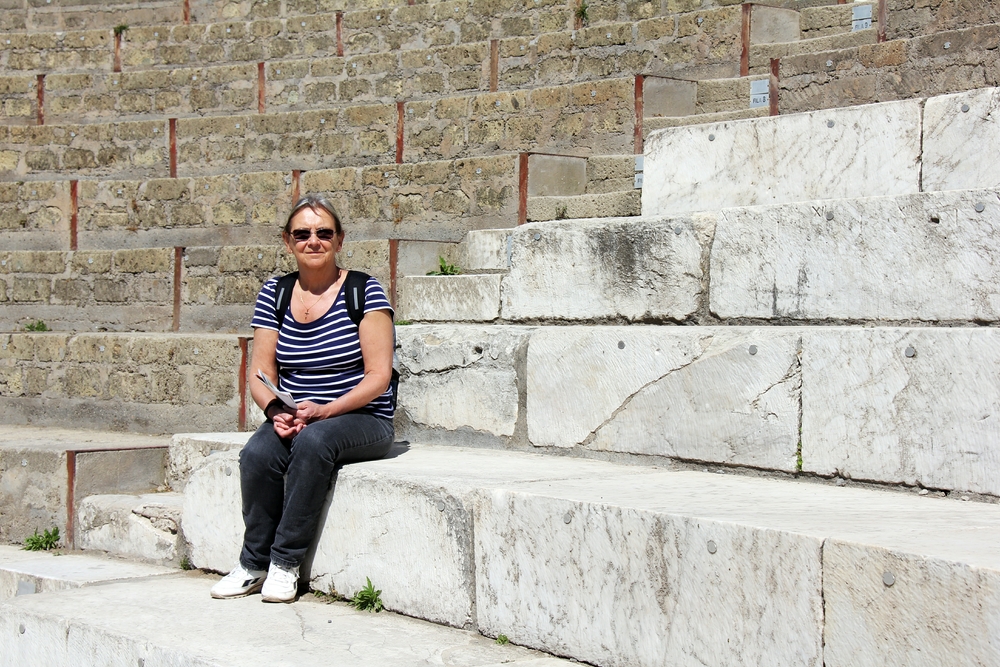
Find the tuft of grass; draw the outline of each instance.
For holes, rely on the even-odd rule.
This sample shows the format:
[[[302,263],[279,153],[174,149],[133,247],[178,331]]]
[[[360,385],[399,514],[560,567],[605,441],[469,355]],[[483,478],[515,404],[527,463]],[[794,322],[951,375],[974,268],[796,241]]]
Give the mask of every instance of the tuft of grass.
[[[366,577],[366,586],[359,590],[350,601],[350,604],[360,611],[379,612],[383,610],[384,606],[380,596],[381,590],[374,589],[370,578]]]
[[[448,263],[443,256],[439,256],[439,269],[436,271],[431,271],[426,274],[429,275],[435,275],[440,276],[457,275],[461,274],[461,269],[456,265]]]
[[[313,590],[312,592],[315,598],[327,604],[331,604],[341,598],[334,588],[332,586],[329,592],[324,592],[320,590]]]
[[[395,322],[396,327],[397,326],[406,326],[411,324],[412,322],[409,320],[399,320]]]
[[[126,32],[129,28],[128,24],[122,23],[123,24],[116,25],[113,29],[115,36],[120,36]]]
[[[588,11],[588,6],[585,1],[581,1],[575,11],[575,18],[581,25],[586,24],[589,18]]]
[[[27,537],[24,542],[23,550],[38,551],[47,551],[56,547],[60,539],[59,528],[54,526],[51,530],[46,530],[40,535],[36,529],[33,535]]]
[[[181,558],[179,566],[182,570],[187,571],[193,570],[194,568],[187,556]]]
[[[504,634],[500,634],[495,638],[495,643],[499,645],[505,645],[509,643],[508,637]]]
[[[37,321],[29,323],[25,325],[25,330],[29,332],[44,332],[49,331],[49,329],[45,322],[41,320],[37,320]]]

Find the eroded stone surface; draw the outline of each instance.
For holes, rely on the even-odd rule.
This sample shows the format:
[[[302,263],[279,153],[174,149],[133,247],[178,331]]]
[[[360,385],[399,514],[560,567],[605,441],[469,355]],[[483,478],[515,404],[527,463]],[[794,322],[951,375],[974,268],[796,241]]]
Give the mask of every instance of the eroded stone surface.
[[[800,329],[771,330],[758,328],[550,327],[535,331],[528,349],[528,434],[533,445],[567,447],[581,445],[595,449],[666,456],[794,471],[798,438],[798,407],[801,382],[798,358]]]
[[[869,329],[865,328],[815,328],[803,335],[802,360],[803,407],[802,432],[803,469],[823,475],[837,474],[862,479],[1000,494],[1000,451],[995,444],[1000,440],[1000,382],[995,371],[1000,361],[1000,330],[983,328]]]
[[[166,479],[169,486],[176,491],[183,491],[191,471],[201,463],[204,458],[217,451],[238,450],[242,448],[250,437],[250,433],[233,432],[222,432],[220,433],[180,433],[173,436],[168,451]]]
[[[676,215],[679,213],[735,207],[875,195],[898,195],[918,192],[921,124],[920,101],[913,100],[790,115],[665,129],[651,134],[646,143],[642,215]]]
[[[923,174],[922,181],[925,190],[947,190],[981,188],[994,188],[1000,186],[1000,175],[992,158],[996,147],[1000,142],[1000,89],[989,88],[931,98],[927,100],[924,112]]]
[[[547,319],[580,320],[602,318],[649,319],[685,319],[696,310],[701,287],[701,221],[694,219],[673,220],[657,219],[614,218],[549,222],[520,227],[513,232],[512,266],[502,285],[502,315],[507,320]]]
[[[506,271],[509,267],[509,254],[511,247],[512,231],[505,229],[499,230],[474,230],[469,232],[461,243],[461,256],[462,268],[470,270],[483,270]]]
[[[710,307],[720,317],[873,320],[959,320],[996,321],[1000,315],[1000,262],[994,250],[994,240],[1000,232],[1000,195],[995,191],[966,191],[723,210],[720,214],[711,255]]]
[[[161,563],[179,563],[183,550],[179,534],[183,496],[175,493],[161,493],[138,496],[122,495],[93,495],[80,500],[77,510],[78,525],[75,539],[76,547],[86,550],[97,550],[128,558]]]
[[[480,322],[496,320],[500,312],[500,276],[487,274],[479,275],[467,275],[435,276],[409,276],[399,279],[399,319],[422,321],[453,321]]]
[[[488,327],[441,325],[415,326],[397,327],[398,357],[404,375],[397,410],[404,412],[415,425],[452,430],[466,428],[493,434],[508,436],[513,434],[518,415],[518,369],[521,365],[520,359],[530,330],[519,327]]]
[[[183,536],[188,546],[190,563],[195,567],[228,573],[238,560],[243,541],[244,525],[242,520],[238,450],[217,452],[209,456],[192,472],[185,487],[181,526]]]

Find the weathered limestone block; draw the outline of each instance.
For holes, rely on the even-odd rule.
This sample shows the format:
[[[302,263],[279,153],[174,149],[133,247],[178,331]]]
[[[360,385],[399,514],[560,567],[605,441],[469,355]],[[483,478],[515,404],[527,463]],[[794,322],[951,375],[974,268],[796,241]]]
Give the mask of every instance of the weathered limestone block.
[[[471,230],[462,241],[460,249],[460,265],[463,269],[475,271],[506,271],[509,267],[509,254],[512,248],[512,230],[503,230]]]
[[[77,509],[76,547],[86,550],[101,550],[121,557],[165,564],[178,564],[184,548],[178,535],[182,502],[182,495],[173,493],[158,493],[139,496],[121,495],[93,495],[82,499]]]
[[[501,276],[490,274],[472,274],[447,276],[407,276],[399,278],[399,311],[401,319],[423,321],[486,322],[494,320],[500,315],[500,298]]]
[[[826,199],[851,198],[861,194],[889,196],[919,192],[921,102],[914,100],[781,116],[664,129],[651,134],[646,143],[642,215],[671,215],[694,211]]]
[[[501,436],[512,436],[518,420],[519,410],[518,381],[525,347],[530,330],[519,327],[486,327],[451,325],[412,325],[397,328],[398,357],[403,375],[398,408],[417,427],[453,430],[466,429]]]
[[[615,666],[769,664],[821,666],[822,659],[821,539],[704,518],[620,501],[607,485],[591,479],[596,495],[609,503],[560,499],[560,484],[549,485],[554,491],[540,495],[508,489],[484,493],[475,513],[477,613],[480,632],[489,635],[505,633],[511,641],[596,664]],[[649,485],[635,477],[615,480],[619,489],[634,486],[649,492]]]
[[[923,187],[925,191],[983,188],[1000,187],[1000,177],[989,155],[1000,143],[1000,123],[997,119],[997,112],[1000,107],[1000,89],[989,88],[970,92],[934,97],[927,100],[924,112],[923,169]]]
[[[710,260],[710,308],[721,318],[791,318],[805,320],[955,320],[996,321],[1000,316],[1000,262],[992,251],[992,240],[1000,231],[1000,196],[994,191],[939,193],[725,210],[720,213]]]
[[[501,314],[507,320],[545,319],[578,320],[606,318],[683,320],[695,312],[702,289],[701,263],[702,247],[699,238],[703,224],[698,218],[682,220],[618,218],[541,224],[521,227],[513,231],[510,273],[503,279]]]
[[[238,560],[243,540],[244,527],[242,517],[240,488],[239,451],[234,449],[211,454],[199,463],[191,473],[184,489],[184,498],[181,519],[181,530],[188,549],[190,562],[195,567],[223,572],[229,572]]]
[[[799,433],[799,397],[801,386],[798,352],[802,330],[723,327],[547,327],[536,330],[529,341],[527,368],[528,439],[536,446],[574,447],[643,454],[794,471]]]
[[[994,621],[1000,608],[1000,565],[995,550],[978,548],[959,539],[957,545],[963,553],[959,562],[837,540],[826,540],[823,552],[823,584],[825,609],[824,664],[830,667],[930,667],[947,663],[996,664],[1000,659],[1000,650],[991,638],[997,636]]]
[[[202,433],[194,434],[180,433],[173,436],[168,450],[166,474],[166,483],[172,489],[179,492],[184,490],[188,478],[193,471],[198,468],[205,458],[219,451],[240,450],[246,443],[251,434],[242,432],[226,433]]]
[[[995,415],[1000,411],[1000,382],[995,371],[1000,347],[1000,331],[990,328],[885,328],[869,329],[838,327],[806,330],[802,345],[802,469],[824,475],[837,474],[852,478],[994,494],[1000,494],[1000,423]]]

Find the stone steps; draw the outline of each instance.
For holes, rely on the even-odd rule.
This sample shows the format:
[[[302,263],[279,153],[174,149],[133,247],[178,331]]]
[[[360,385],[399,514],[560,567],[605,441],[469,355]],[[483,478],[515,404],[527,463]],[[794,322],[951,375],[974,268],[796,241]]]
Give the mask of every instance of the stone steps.
[[[347,466],[339,473],[308,575],[314,587],[351,595],[370,576],[382,589],[386,608],[456,626],[470,624],[488,637],[501,633],[518,643],[597,664],[651,665],[697,650],[705,664],[918,664],[903,658],[918,651],[958,662],[973,655],[989,664],[996,656],[982,621],[998,566],[994,549],[1000,517],[993,505],[829,484],[622,465],[562,457],[410,443],[383,461]],[[239,485],[223,472],[235,466],[235,450],[210,455],[190,477],[185,492],[184,529],[195,565],[227,568],[239,548]],[[740,623],[749,616],[759,620],[750,627]],[[907,610],[905,624],[898,620],[899,609]],[[193,516],[195,507],[212,507]],[[414,581],[411,569],[424,573]]]
[[[187,552],[179,531],[184,497],[178,493],[158,493],[137,495],[115,494],[97,494],[80,499],[77,510],[77,548],[90,552],[100,551],[131,560],[178,567]]]
[[[63,545],[73,544],[75,528],[72,518],[77,501],[91,495],[103,493],[138,493],[157,490],[165,485],[164,470],[169,438],[141,435],[74,430],[74,416],[70,414],[55,415],[59,409],[49,406],[48,411],[62,420],[67,429],[49,429],[18,425],[10,412],[6,412],[0,441],[0,506],[4,508],[0,525],[0,539],[4,542],[20,542],[34,533],[59,528]],[[13,393],[10,360],[15,346],[23,352],[25,346],[21,340],[11,344],[4,336],[3,355],[4,402],[9,402]],[[35,341],[35,359],[47,359],[60,352],[53,339]],[[63,380],[85,396],[90,388],[84,379],[71,373]],[[34,366],[24,369],[25,380],[32,383],[42,371]],[[105,419],[105,426],[111,425],[111,419]]]
[[[373,614],[354,610],[344,603],[305,598],[293,605],[262,605],[258,596],[222,601],[210,599],[208,590],[217,578],[191,573],[61,592],[18,597],[0,605],[0,665],[68,666],[96,667],[114,660],[123,665],[200,665],[261,667],[278,664],[293,664],[308,667],[333,664],[354,665],[390,664],[405,667],[432,664],[454,664],[477,667],[505,664],[515,667],[560,667],[571,662],[512,645],[498,645],[491,638],[390,613]]]
[[[4,11],[0,18],[0,31],[43,31],[62,30],[109,29],[116,25],[124,24],[131,25],[178,23],[183,22],[183,3],[172,0],[132,0],[104,2],[96,6],[92,3],[69,0],[41,3],[24,0],[14,0],[5,4]]]

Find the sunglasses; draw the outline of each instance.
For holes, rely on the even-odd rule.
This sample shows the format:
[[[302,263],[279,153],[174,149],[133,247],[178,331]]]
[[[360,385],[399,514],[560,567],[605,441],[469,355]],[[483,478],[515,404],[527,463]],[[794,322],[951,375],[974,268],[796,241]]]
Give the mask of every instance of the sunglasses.
[[[331,241],[336,235],[335,230],[327,228],[321,228],[316,230],[304,229],[297,229],[292,231],[291,234],[292,238],[297,242],[309,241],[314,232],[317,239],[321,241]]]

